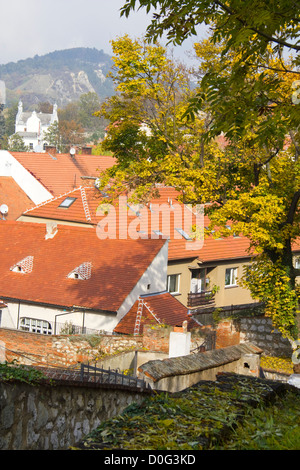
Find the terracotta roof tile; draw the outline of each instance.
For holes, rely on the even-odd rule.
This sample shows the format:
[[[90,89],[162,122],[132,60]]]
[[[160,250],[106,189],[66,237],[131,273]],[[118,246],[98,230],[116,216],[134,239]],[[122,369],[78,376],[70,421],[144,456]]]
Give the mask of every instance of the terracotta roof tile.
[[[53,238],[45,240],[46,230],[45,224],[30,223],[7,221],[0,221],[0,235],[1,253],[0,262],[1,284],[1,299],[11,298],[25,301],[70,307],[74,305],[99,310],[117,311],[142,275],[164,244],[165,240],[100,240],[97,236],[95,229],[59,225],[57,233]],[[27,274],[23,273],[13,272],[10,268],[29,256],[33,257],[32,272]],[[91,269],[90,275],[87,268],[86,280],[69,279],[67,275],[80,266],[82,272],[82,265]]]
[[[27,209],[33,206],[33,202],[19,186],[12,177],[0,176],[0,205],[5,204],[7,205],[9,210],[7,215],[4,217],[8,220],[15,220]]]
[[[249,244],[249,240],[244,237],[236,237],[232,236],[222,239],[215,239],[211,236],[206,238],[201,249],[195,250],[195,246],[193,241],[188,241],[181,236],[176,230],[178,223],[177,216],[172,213],[171,206],[178,206],[178,193],[174,188],[166,187],[159,187],[160,198],[150,200],[152,202],[143,208],[147,211],[148,222],[145,237],[152,238],[154,237],[153,229],[160,229],[165,236],[170,236],[168,260],[191,259],[199,258],[201,262],[211,262],[216,260],[246,258],[250,256],[248,252]],[[26,211],[24,215],[35,217],[65,221],[70,221],[85,224],[101,224],[101,220],[105,220],[106,216],[104,213],[98,210],[100,204],[105,203],[105,199],[97,189],[92,187],[78,188],[64,195],[41,204]],[[116,236],[120,233],[128,233],[128,228],[136,216],[128,207],[126,208],[127,216],[127,221],[122,217],[119,218],[119,212],[120,206],[115,206],[117,231]],[[161,216],[157,225],[152,210],[157,203],[157,208],[165,207],[167,216],[164,220]],[[61,202],[67,197],[75,197],[75,202],[66,209],[60,207]],[[205,217],[204,224],[208,225],[209,221]],[[166,233],[165,228],[168,225],[170,221],[170,225]],[[185,221],[181,211],[182,222]],[[179,205],[182,209],[183,204]],[[136,226],[138,229],[143,227]],[[196,222],[193,217],[192,221]]]
[[[68,154],[58,154],[52,155],[48,153],[12,152],[9,153],[20,163],[54,196],[58,196],[81,185],[84,177],[98,177],[101,171],[105,170],[113,165],[115,161],[114,157],[104,156],[82,155],[76,155],[73,157]]]

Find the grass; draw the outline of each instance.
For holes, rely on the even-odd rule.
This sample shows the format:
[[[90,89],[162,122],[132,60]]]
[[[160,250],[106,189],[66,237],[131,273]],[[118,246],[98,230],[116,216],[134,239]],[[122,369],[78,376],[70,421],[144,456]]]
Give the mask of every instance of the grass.
[[[145,400],[143,405],[132,404],[123,413],[103,423],[82,441],[79,448],[84,449],[107,450],[242,450],[260,449],[295,450],[300,448],[299,422],[300,418],[300,391],[282,384],[274,386],[272,381],[232,374],[225,374],[218,378],[217,382],[202,382],[177,394],[157,393]]]
[[[223,441],[216,446],[210,447],[219,450],[300,450],[300,396],[290,392],[283,397],[277,397],[274,403],[270,406],[260,406],[255,409],[249,409],[243,420],[232,433],[229,439]]]

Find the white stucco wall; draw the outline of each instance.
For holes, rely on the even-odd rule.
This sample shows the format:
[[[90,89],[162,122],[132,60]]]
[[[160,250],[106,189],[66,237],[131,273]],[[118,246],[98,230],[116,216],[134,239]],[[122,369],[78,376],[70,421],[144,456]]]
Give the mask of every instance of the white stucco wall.
[[[168,239],[163,246],[131,292],[127,297],[117,312],[116,322],[115,326],[124,316],[130,309],[139,297],[141,295],[162,292],[166,290],[167,274],[168,250]],[[149,284],[150,288],[148,289]]]
[[[59,334],[61,328],[65,326],[66,322],[73,325],[93,330],[112,331],[115,324],[115,314],[111,314],[91,311],[85,312],[82,310],[71,312],[58,308],[39,305],[27,304],[20,302],[5,302],[7,307],[2,309],[1,322],[0,327],[16,329],[20,328],[20,323],[22,318],[27,318],[48,321],[52,327],[52,334]]]

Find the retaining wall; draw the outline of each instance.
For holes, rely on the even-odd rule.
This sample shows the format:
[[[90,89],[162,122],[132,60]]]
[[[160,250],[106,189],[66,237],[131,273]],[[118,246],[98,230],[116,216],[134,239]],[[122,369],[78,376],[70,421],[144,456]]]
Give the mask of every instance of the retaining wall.
[[[133,402],[140,404],[149,392],[124,389],[111,385],[106,388],[102,385],[88,384],[89,385],[56,383],[55,385],[40,384],[36,386],[20,383],[0,383],[0,450],[66,450],[73,446],[94,429],[102,422],[120,413]]]

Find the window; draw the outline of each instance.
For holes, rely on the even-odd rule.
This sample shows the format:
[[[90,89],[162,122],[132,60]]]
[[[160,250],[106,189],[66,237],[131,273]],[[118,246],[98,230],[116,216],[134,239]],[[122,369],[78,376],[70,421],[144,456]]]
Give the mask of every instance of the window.
[[[51,324],[47,321],[30,318],[25,317],[20,319],[20,329],[31,332],[50,335],[51,333],[52,335],[52,328]]]
[[[10,268],[10,270],[14,272],[25,273],[31,273],[33,268],[33,263],[34,257],[32,256],[27,256],[27,257],[23,259]]]
[[[167,289],[171,294],[175,294],[179,293],[179,285],[180,275],[178,274],[167,275]]]
[[[69,197],[65,198],[59,206],[59,207],[64,208],[68,208],[73,204],[76,199],[77,198],[72,197]]]
[[[225,286],[236,286],[237,284],[237,268],[227,268],[225,272]]]
[[[298,258],[295,258],[295,267],[296,269],[300,269],[300,257],[296,257]]]
[[[84,262],[79,266],[69,273],[67,277],[71,279],[75,279],[82,280],[90,279],[92,271],[92,263],[90,262]]]
[[[182,237],[186,239],[187,240],[191,240],[191,238],[184,230],[180,228],[176,228],[176,231],[182,235]]]

